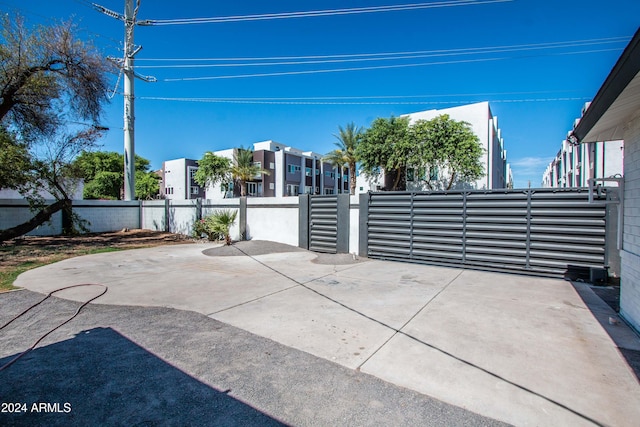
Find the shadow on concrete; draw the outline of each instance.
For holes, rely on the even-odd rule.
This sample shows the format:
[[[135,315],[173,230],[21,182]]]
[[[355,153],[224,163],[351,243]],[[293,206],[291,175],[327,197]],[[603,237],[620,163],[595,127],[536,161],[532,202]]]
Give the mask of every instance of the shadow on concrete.
[[[572,282],[574,288],[592,314],[615,343],[624,358],[638,380],[640,381],[640,337],[628,326],[624,322],[618,315],[619,305],[619,287],[606,287],[595,286],[584,283]]]
[[[212,388],[162,360],[111,328],[96,328],[82,331],[68,340],[37,348],[0,373],[0,402],[26,403],[26,413],[0,413],[0,425],[58,426],[79,425],[214,425],[219,426],[242,425],[281,426],[285,424],[228,395],[229,390],[221,391]],[[49,403],[37,411],[32,411],[34,403]],[[1,367],[13,359],[13,355],[0,360]]]

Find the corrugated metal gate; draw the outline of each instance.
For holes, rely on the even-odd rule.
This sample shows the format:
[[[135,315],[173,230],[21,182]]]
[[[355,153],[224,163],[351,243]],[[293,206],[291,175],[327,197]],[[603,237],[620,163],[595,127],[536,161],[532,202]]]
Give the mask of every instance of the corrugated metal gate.
[[[504,271],[511,271],[556,276],[572,275],[571,271],[588,272],[590,267],[602,268],[606,265],[605,236],[606,209],[603,203],[589,203],[587,190],[568,190],[537,189],[533,190],[468,191],[421,193],[369,193],[367,224],[367,255],[373,258],[419,262]]]
[[[328,195],[326,196],[312,196],[309,200],[309,249],[316,252],[337,253],[338,225],[337,215],[338,205],[338,195]]]

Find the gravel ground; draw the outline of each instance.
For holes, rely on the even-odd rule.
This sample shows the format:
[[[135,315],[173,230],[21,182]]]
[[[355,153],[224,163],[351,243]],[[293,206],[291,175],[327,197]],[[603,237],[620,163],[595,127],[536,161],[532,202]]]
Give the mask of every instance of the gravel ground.
[[[92,304],[85,307],[76,318],[47,337],[31,352],[0,373],[0,402],[3,408],[24,411],[17,413],[0,412],[0,425],[56,426],[85,425],[213,425],[217,426],[246,425],[354,426],[361,425],[498,426],[503,424],[431,398],[254,335],[196,313],[171,309],[97,305]],[[4,365],[50,330],[73,314],[80,304],[51,297],[0,331],[0,366]],[[11,318],[42,299],[42,295],[28,291],[0,293],[0,327]]]

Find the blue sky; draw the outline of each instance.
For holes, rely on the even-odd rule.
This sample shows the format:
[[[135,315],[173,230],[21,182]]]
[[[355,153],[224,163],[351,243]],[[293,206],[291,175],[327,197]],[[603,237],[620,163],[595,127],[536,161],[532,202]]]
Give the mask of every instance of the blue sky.
[[[137,19],[164,22],[177,19],[240,16],[423,3],[434,7],[374,13],[355,13],[315,17],[136,27],[135,42],[144,48],[136,55],[137,73],[156,77],[155,84],[136,80],[136,153],[150,160],[153,168],[161,168],[162,161],[182,157],[199,159],[205,151],[242,146],[269,139],[306,150],[325,153],[333,149],[338,126],[352,122],[365,128],[376,118],[488,100],[499,121],[517,187],[539,186],[544,168],[555,155],[583,104],[594,96],[639,24],[640,2],[636,0],[452,0],[268,1],[247,0],[234,2],[141,0]],[[20,11],[30,25],[72,18],[79,25],[81,38],[91,39],[105,55],[122,58],[123,23],[97,12],[87,0],[0,0],[2,12]],[[102,122],[111,129],[102,141],[104,150],[123,151],[123,114],[122,83],[115,74],[111,79],[115,94]],[[104,7],[122,13],[124,0],[95,0]],[[277,73],[282,75],[254,76]]]

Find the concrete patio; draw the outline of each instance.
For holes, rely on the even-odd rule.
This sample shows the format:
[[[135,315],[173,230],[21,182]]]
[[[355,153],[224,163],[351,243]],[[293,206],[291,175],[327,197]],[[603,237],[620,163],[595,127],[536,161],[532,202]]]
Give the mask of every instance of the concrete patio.
[[[561,280],[371,260],[355,263],[330,262],[330,256],[320,263],[315,253],[297,250],[249,256],[239,250],[235,256],[208,256],[202,253],[216,245],[196,244],[97,254],[70,259],[21,274],[15,285],[45,294],[58,288],[83,283],[105,284],[110,290],[95,303],[104,304],[167,307],[193,311],[305,352],[491,418],[517,425],[633,425],[640,417],[640,384],[620,353],[617,346],[579,295],[589,295],[589,287]],[[610,327],[627,348],[640,351],[640,340],[622,324]],[[79,301],[88,300],[100,291],[95,287],[84,287],[56,293],[58,297]],[[615,314],[602,309],[601,315]]]

